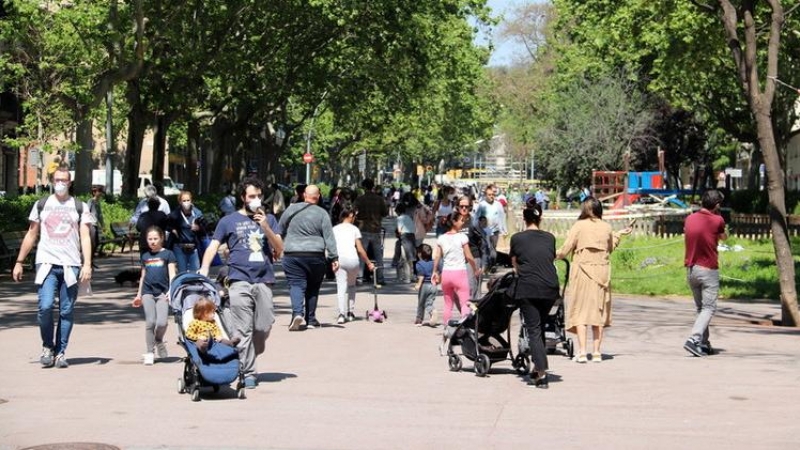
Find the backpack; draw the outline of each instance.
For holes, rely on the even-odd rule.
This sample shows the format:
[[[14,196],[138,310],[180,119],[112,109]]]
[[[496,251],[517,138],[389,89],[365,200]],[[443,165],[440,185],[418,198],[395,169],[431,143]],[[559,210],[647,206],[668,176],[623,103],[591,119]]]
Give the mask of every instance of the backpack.
[[[36,206],[40,217],[43,210],[47,200],[49,199],[49,196],[42,198],[38,200]],[[79,217],[79,223],[83,212],[83,202],[74,197],[75,203],[75,207]]]
[[[79,226],[83,211],[83,202],[73,197],[76,211],[78,214],[78,220]],[[37,201],[36,207],[41,221],[41,215],[49,196],[47,196],[42,198]],[[95,225],[90,223],[90,236],[94,236],[95,232]],[[96,249],[97,243],[96,241],[92,243],[92,249],[93,255]],[[80,232],[79,234],[79,240],[80,238]]]

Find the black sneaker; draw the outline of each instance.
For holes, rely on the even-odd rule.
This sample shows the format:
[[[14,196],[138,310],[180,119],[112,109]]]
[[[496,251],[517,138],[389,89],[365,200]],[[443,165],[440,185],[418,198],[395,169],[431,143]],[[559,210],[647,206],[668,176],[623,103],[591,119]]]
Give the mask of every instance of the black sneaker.
[[[715,351],[709,342],[706,343],[700,344],[700,348],[705,355],[711,355],[715,354]]]
[[[318,320],[314,319],[312,320],[310,320],[307,324],[307,328],[310,329],[321,328],[322,326],[320,322]]]
[[[347,320],[348,322],[357,320],[356,319],[356,317],[354,313],[352,312],[348,312],[347,315]]]
[[[549,389],[549,382],[547,374],[545,373],[540,376],[536,372],[532,372],[533,383],[536,388],[545,389]]]
[[[697,357],[701,357],[706,356],[701,347],[699,343],[690,338],[685,343],[683,347],[688,352]]]

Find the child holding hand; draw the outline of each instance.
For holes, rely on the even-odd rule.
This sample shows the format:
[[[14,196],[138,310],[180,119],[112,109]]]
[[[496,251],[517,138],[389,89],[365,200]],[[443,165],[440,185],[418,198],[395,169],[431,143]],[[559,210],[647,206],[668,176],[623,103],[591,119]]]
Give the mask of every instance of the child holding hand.
[[[136,307],[143,306],[146,325],[145,331],[146,343],[146,352],[143,356],[143,364],[152,365],[155,359],[155,351],[157,351],[159,359],[165,359],[168,355],[164,337],[167,327],[169,309],[168,294],[170,284],[176,273],[176,258],[172,251],[163,248],[164,238],[164,231],[157,226],[150,226],[145,232],[148,249],[141,254],[142,268],[138,291],[132,305]]]

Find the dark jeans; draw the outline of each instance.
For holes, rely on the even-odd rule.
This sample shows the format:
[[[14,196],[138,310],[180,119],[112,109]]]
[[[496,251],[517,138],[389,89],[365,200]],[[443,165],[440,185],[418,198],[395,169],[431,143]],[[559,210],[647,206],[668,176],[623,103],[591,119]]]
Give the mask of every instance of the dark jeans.
[[[289,293],[292,305],[292,313],[293,317],[297,315],[303,316],[307,324],[316,319],[316,313],[319,291],[325,275],[325,269],[327,262],[325,256],[294,256],[285,254],[283,260],[283,267],[289,288]]]
[[[527,333],[528,341],[534,368],[538,371],[543,371],[548,370],[548,365],[545,336],[544,331],[544,324],[555,302],[555,299],[550,300],[546,299],[519,299],[520,309],[524,323],[524,327]]]

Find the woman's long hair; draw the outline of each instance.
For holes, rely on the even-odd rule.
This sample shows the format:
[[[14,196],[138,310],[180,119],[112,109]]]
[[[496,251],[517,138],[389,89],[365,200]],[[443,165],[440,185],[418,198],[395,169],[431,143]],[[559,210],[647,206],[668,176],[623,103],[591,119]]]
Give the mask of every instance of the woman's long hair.
[[[602,219],[603,209],[602,205],[599,200],[593,197],[588,197],[582,202],[581,207],[581,213],[578,219],[579,220],[589,219],[593,218]]]

